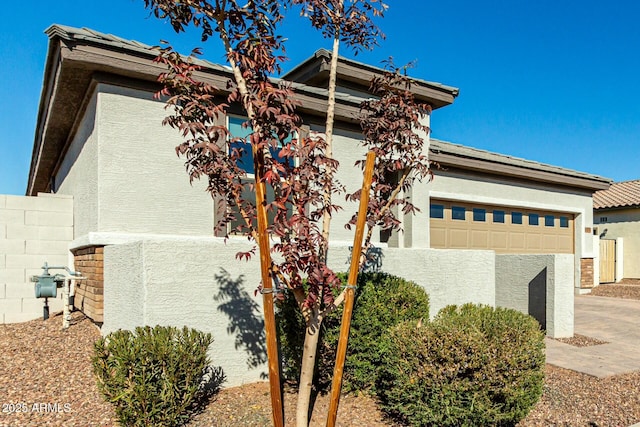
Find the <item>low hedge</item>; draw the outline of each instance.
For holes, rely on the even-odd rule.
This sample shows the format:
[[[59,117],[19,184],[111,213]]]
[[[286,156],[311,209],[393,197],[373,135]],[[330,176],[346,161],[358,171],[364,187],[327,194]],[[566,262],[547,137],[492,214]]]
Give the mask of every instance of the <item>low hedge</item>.
[[[213,340],[211,334],[205,333],[185,327],[181,330],[174,327],[137,327],[134,332],[123,330],[116,331],[97,341],[94,347],[93,366],[99,389],[107,401],[113,404],[120,423],[126,426],[178,426],[186,422],[205,385],[216,387],[223,379],[223,372],[209,368],[210,362],[206,353]]]
[[[359,273],[343,380],[343,391],[365,390],[375,392],[377,373],[381,363],[383,349],[379,338],[391,327],[408,320],[429,319],[429,299],[424,289],[412,282],[384,273]],[[302,351],[304,341],[305,325],[304,320],[291,295],[279,303],[276,316],[280,335],[285,377],[293,381],[299,380]],[[324,320],[321,329],[322,336],[319,346],[314,383],[317,390],[324,393],[330,387],[334,366],[343,309],[341,305]],[[346,283],[347,275],[341,274],[341,279]]]
[[[544,335],[535,319],[515,310],[468,304],[460,307],[452,306],[444,308],[432,322],[420,326],[413,322],[405,322],[394,328],[384,339],[384,362],[379,372],[378,391],[382,409],[406,425],[417,426],[512,426],[525,417],[541,396],[543,387],[545,358],[544,347]]]

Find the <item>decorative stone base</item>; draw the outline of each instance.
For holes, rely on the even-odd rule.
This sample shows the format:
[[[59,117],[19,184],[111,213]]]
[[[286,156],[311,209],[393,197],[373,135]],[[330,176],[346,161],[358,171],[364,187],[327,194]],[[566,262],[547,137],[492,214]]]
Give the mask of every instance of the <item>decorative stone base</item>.
[[[594,258],[581,258],[580,263],[580,289],[590,289],[594,287]]]
[[[104,246],[92,246],[73,251],[74,257],[74,266],[75,270],[80,272],[86,280],[77,281],[75,291],[74,307],[82,312],[96,323],[103,324],[104,306],[104,290],[103,267],[104,259],[103,250]]]

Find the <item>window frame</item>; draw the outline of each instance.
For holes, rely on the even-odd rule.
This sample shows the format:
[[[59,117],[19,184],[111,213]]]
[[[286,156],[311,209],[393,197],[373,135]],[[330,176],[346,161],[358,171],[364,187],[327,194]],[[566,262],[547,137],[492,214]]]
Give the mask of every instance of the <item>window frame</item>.
[[[240,137],[245,139],[245,142],[238,142],[240,141],[233,142],[232,140],[238,136],[233,135],[231,131],[231,120],[234,119],[241,121],[238,124],[242,130],[248,132],[251,128],[243,128],[242,124],[248,121],[247,117],[241,115],[228,113],[225,118],[226,126],[229,133],[226,143],[227,147],[227,153],[230,154],[233,144],[242,144],[247,146],[248,155],[242,157],[248,157],[250,161],[250,171],[246,169],[241,165],[237,165],[246,173],[246,178],[251,179],[255,179],[255,173],[251,143],[246,141],[246,139],[254,132],[249,132],[249,133]],[[282,147],[275,149],[269,146],[269,150],[272,156],[279,162],[281,162],[278,154]],[[290,165],[296,167],[299,163],[297,156],[288,160],[294,163]],[[298,138],[297,132],[289,138],[291,139]]]
[[[523,219],[524,215],[522,212],[516,211],[512,211],[510,212],[511,224],[514,225],[523,225]],[[514,220],[514,213],[519,218],[517,223]]]
[[[550,228],[555,227],[555,215],[546,214],[545,216],[544,214],[544,226]],[[551,220],[551,224],[549,226],[549,219]]]
[[[445,217],[445,205],[441,204],[434,203],[430,203],[430,218],[437,219],[444,219]],[[434,210],[433,209],[435,208],[440,208],[441,210],[441,216],[434,216],[433,214]]]
[[[487,210],[486,208],[479,208],[476,207],[472,208],[472,220],[475,222],[486,222]]]
[[[466,216],[467,208],[464,206],[456,206],[452,205],[451,208],[451,219],[457,221],[466,221]],[[462,218],[457,218],[453,213],[457,211],[458,215],[461,211],[462,212],[463,216]]]

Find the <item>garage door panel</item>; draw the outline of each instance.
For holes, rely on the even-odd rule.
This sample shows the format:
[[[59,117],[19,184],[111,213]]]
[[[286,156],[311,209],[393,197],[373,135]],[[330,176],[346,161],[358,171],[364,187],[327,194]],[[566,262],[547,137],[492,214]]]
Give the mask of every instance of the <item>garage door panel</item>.
[[[489,249],[501,253],[574,253],[574,218],[572,214],[558,212],[538,211],[516,207],[484,205],[455,201],[433,200],[432,204],[439,205],[442,217],[430,218],[431,248],[479,249]],[[452,210],[454,205],[458,212],[457,219],[453,219]],[[514,214],[517,221],[513,222]]]
[[[452,248],[469,248],[469,238],[468,236],[469,230],[459,229],[450,229],[448,235],[449,233],[449,239],[447,243]]]
[[[508,249],[508,233],[505,231],[490,231],[490,238],[489,247],[495,250],[500,250],[500,251]]]
[[[558,236],[558,252],[561,253],[574,253],[573,237],[571,236]]]
[[[542,249],[544,252],[548,252],[557,253],[558,251],[558,236],[554,235],[546,234],[543,237],[542,246],[543,244]]]
[[[471,230],[471,248],[476,249],[488,249],[489,245],[489,230]]]
[[[526,235],[526,248],[527,252],[538,252],[542,250],[542,236],[538,234],[528,233]]]
[[[525,243],[525,233],[521,232],[510,232],[509,235],[509,244],[510,248],[524,250],[526,246]]]
[[[446,247],[446,237],[447,231],[443,228],[431,228],[430,232],[431,246],[434,247]]]

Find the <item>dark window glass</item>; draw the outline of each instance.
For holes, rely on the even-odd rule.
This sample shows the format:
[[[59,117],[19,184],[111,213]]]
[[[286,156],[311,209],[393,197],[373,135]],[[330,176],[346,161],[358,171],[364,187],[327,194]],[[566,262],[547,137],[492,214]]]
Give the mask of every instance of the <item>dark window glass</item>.
[[[545,215],[545,226],[548,227],[554,227],[555,221],[555,217],[552,215]]]
[[[238,166],[248,174],[255,174],[254,167],[252,149],[249,138],[253,131],[250,127],[242,127],[243,123],[248,119],[239,117],[230,116],[228,117],[229,125],[229,132],[234,140],[229,143],[230,152],[236,148],[241,154],[238,160]],[[293,158],[280,158],[280,148],[268,147],[272,157],[282,164],[288,162],[292,167],[294,163]],[[289,137],[284,141],[286,143],[291,141],[291,137]]]
[[[514,224],[522,224],[522,218],[523,214],[519,212],[512,212],[511,215],[511,223]]]
[[[560,219],[560,227],[564,228],[568,228],[569,226],[569,221],[567,217],[562,216],[558,219]]]
[[[441,219],[444,218],[444,205],[436,204],[431,204],[430,207],[430,217],[433,218],[437,218]]]
[[[493,222],[496,223],[504,223],[505,221],[505,211],[499,210],[494,210],[493,213]]]
[[[530,213],[528,216],[528,221],[529,225],[535,226],[539,225],[539,215],[537,214]]]
[[[465,219],[466,207],[452,206],[452,219],[455,220],[465,220],[466,218]]]
[[[486,210],[481,208],[473,208],[473,221],[480,222],[485,222],[486,220]]]

